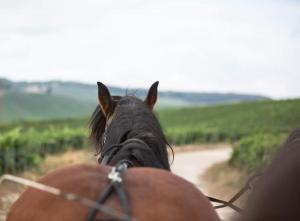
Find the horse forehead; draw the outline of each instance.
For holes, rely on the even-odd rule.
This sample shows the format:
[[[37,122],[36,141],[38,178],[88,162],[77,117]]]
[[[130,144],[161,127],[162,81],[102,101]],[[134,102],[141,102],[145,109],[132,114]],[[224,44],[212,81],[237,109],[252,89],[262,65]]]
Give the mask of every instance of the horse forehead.
[[[138,98],[131,96],[127,96],[123,98],[118,102],[117,106],[120,107],[132,107],[143,104],[143,102]]]

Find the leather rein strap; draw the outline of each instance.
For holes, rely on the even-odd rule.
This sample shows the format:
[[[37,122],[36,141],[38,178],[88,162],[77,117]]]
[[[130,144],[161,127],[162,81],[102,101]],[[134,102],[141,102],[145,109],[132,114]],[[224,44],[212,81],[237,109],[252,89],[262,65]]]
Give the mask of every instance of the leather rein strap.
[[[243,210],[237,206],[233,204],[235,202],[243,195],[249,190],[253,189],[252,185],[251,184],[253,181],[254,180],[262,175],[263,174],[259,173],[254,175],[249,178],[244,186],[228,201],[226,201],[216,198],[207,196],[207,198],[212,202],[219,203],[221,204],[213,207],[216,209],[220,209],[225,207],[229,207],[239,213],[243,213]]]
[[[133,221],[133,218],[131,216],[128,200],[124,188],[122,177],[122,173],[128,168],[133,166],[133,163],[129,160],[121,160],[116,166],[112,167],[111,171],[108,175],[109,184],[105,190],[97,197],[96,204],[103,205],[114,192],[116,193],[122,206],[125,216],[124,221]],[[108,165],[113,157],[122,149],[122,147],[128,144],[136,143],[140,146],[145,146],[146,144],[142,140],[135,138],[131,138],[120,144],[116,144],[112,145],[107,148],[105,148],[103,152],[99,153],[98,159],[99,165]],[[95,209],[91,209],[88,214],[86,221],[95,221],[95,218],[98,212],[99,211]],[[144,148],[148,151],[151,149]]]
[[[128,199],[125,192],[123,184],[122,175],[122,174],[128,167],[129,166],[127,161],[122,161],[114,167],[113,166],[111,171],[108,175],[109,184],[105,190],[105,191],[100,194],[96,201],[99,205],[103,205],[111,195],[115,192],[117,195],[120,201],[124,211],[125,216],[124,221],[132,221],[131,215],[129,207]],[[98,210],[94,209],[90,210],[88,215],[86,221],[95,221],[95,218],[97,214]]]

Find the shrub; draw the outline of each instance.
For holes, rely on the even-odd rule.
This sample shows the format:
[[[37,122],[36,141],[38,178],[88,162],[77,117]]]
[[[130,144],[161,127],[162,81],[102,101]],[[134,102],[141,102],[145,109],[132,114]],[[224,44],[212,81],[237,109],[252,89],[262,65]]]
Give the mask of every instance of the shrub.
[[[248,173],[250,173],[261,169],[265,166],[271,161],[272,157],[282,145],[287,136],[286,134],[276,134],[278,135],[271,134],[267,134],[259,133],[254,135],[242,138],[233,148],[233,153],[230,160],[230,164],[238,167],[244,170]]]

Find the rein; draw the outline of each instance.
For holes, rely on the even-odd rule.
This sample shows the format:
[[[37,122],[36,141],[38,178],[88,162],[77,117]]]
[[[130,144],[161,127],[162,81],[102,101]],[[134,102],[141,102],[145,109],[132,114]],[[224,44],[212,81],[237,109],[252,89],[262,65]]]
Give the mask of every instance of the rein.
[[[108,180],[110,181],[109,185],[103,193],[97,198],[96,202],[75,194],[62,191],[59,189],[40,183],[19,177],[8,174],[2,175],[0,178],[0,184],[6,180],[17,183],[37,189],[63,198],[70,201],[74,201],[82,204],[90,208],[91,208],[86,221],[93,221],[98,211],[102,212],[119,220],[126,221],[138,221],[131,217],[126,194],[123,185],[122,173],[129,167],[129,161],[125,160],[120,162],[117,166],[112,168],[111,172],[107,176]],[[256,174],[249,178],[245,185],[228,201],[222,200],[217,198],[206,196],[211,202],[220,203],[221,205],[214,206],[215,209],[221,209],[219,208],[229,207],[239,213],[243,213],[243,210],[234,204],[246,191],[253,189],[253,187],[251,184],[254,180],[262,175],[260,172],[260,174]],[[124,213],[121,213],[109,207],[103,205],[105,202],[111,195],[115,190],[123,207]]]
[[[112,168],[111,172],[108,174],[108,178],[110,182],[108,186],[99,196],[96,201],[97,204],[102,205],[104,204],[113,193],[114,192],[116,192],[119,199],[123,208],[125,215],[125,217],[120,220],[127,221],[133,221],[133,219],[131,218],[129,206],[127,197],[124,189],[122,177],[122,173],[128,168],[128,165],[126,161],[124,162],[121,161],[119,164]],[[97,214],[98,210],[92,208],[89,213],[87,218],[86,221],[94,221]]]
[[[66,200],[71,201],[77,202],[90,208],[94,211],[99,211],[104,213],[119,220],[130,221],[134,221],[134,219],[125,214],[121,213],[117,211],[92,200],[86,198],[75,194],[73,193],[65,192],[61,190],[54,187],[50,186],[37,182],[26,179],[8,174],[5,174],[0,177],[0,184],[5,180],[17,183],[42,191],[61,197]]]
[[[114,192],[116,193],[122,206],[123,210],[125,214],[123,221],[133,221],[129,207],[128,199],[124,188],[122,176],[123,172],[134,165],[130,160],[125,159],[120,161],[116,166],[112,167],[111,171],[107,177],[110,182],[106,189],[99,196],[96,201],[97,204],[103,205]],[[128,144],[136,143],[146,145],[146,143],[139,139],[133,138],[127,140],[120,144],[114,144],[110,146],[103,151],[98,154],[98,163],[101,165],[108,165],[113,157],[125,146]],[[93,208],[89,212],[86,221],[94,221],[97,214],[99,211]],[[105,139],[104,142],[105,144]]]
[[[216,209],[220,209],[225,207],[229,207],[239,213],[242,213],[243,211],[241,208],[233,204],[235,202],[248,191],[253,189],[253,187],[251,184],[253,181],[254,180],[262,175],[261,173],[253,175],[249,178],[244,186],[228,201],[226,201],[216,198],[207,196],[207,198],[212,202],[219,203],[221,204],[213,207]]]

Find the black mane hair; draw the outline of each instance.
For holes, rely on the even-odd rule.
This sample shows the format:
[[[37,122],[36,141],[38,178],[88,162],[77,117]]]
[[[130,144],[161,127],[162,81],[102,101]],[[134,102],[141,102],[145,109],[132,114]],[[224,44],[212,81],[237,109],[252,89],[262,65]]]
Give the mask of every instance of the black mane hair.
[[[99,105],[97,105],[90,119],[89,126],[90,130],[90,134],[89,139],[91,142],[95,147],[97,152],[99,152],[101,151],[102,143],[102,136],[105,130],[106,124],[106,119],[104,115],[101,110]],[[112,96],[113,100],[113,106],[114,110],[117,103],[121,98],[120,96]]]
[[[135,138],[139,139],[145,142],[156,156],[156,158],[164,168],[170,170],[170,166],[168,157],[167,146],[173,151],[171,147],[168,143],[164,135],[158,120],[152,111],[141,100],[133,96],[127,95],[123,97],[113,96],[113,120],[106,130],[106,119],[99,106],[97,106],[90,120],[90,139],[95,146],[97,153],[103,152],[103,134],[106,133],[106,137],[105,148],[115,144],[120,144],[128,139]]]

